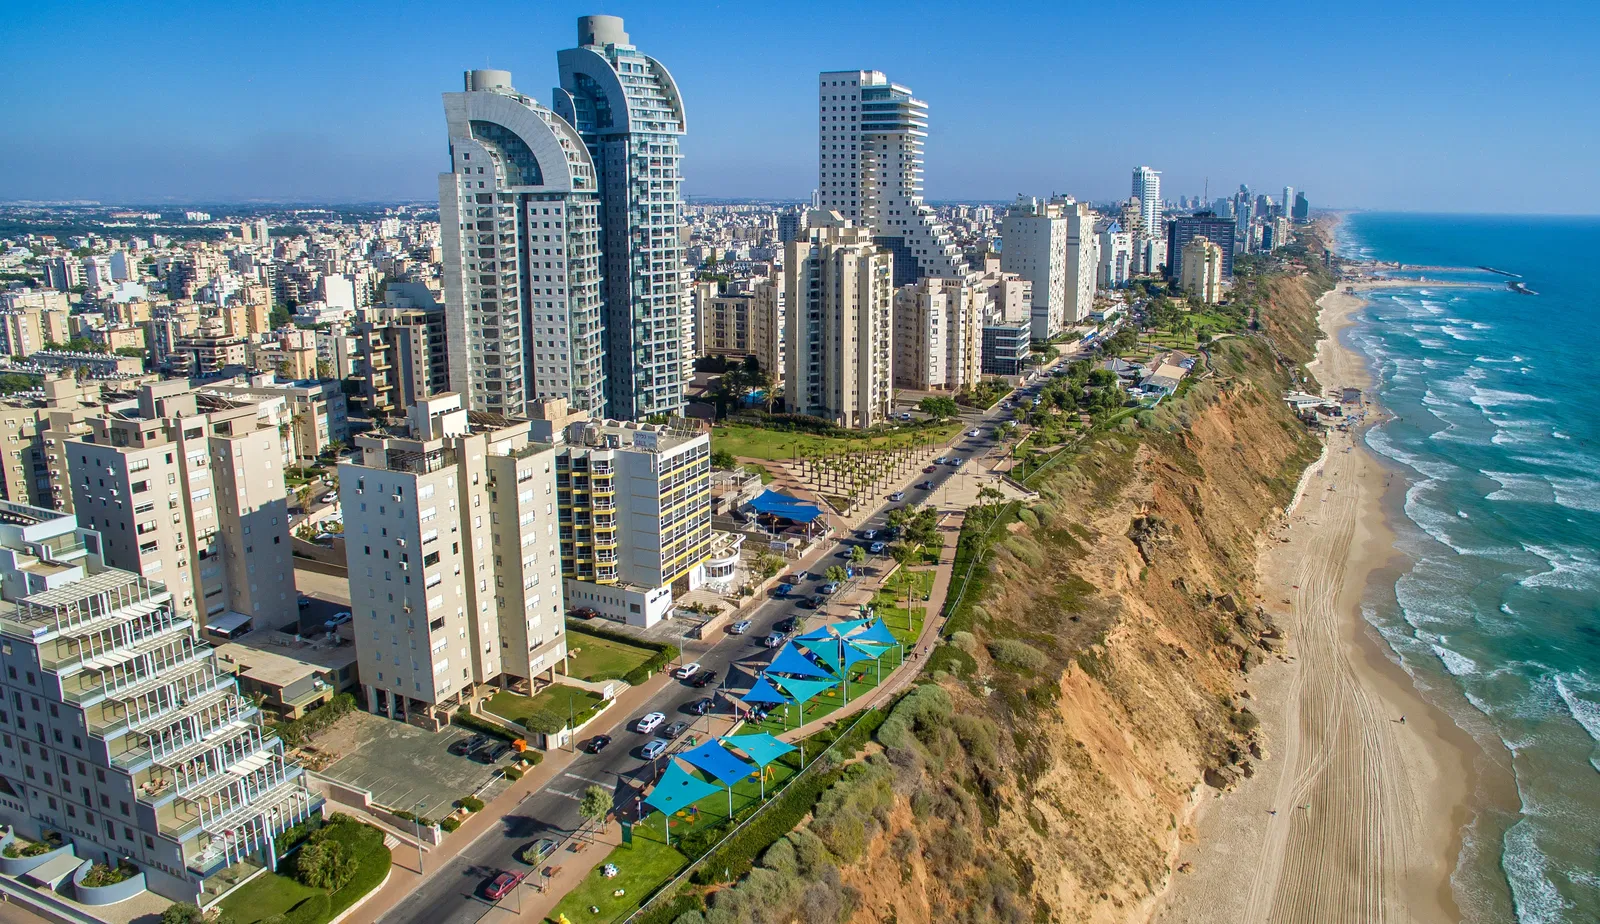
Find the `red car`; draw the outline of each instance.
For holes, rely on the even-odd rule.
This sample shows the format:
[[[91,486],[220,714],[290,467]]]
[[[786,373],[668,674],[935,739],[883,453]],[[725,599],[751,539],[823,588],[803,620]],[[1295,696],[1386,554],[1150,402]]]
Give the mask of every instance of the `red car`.
[[[498,901],[510,894],[523,879],[523,874],[502,871],[484,887],[484,896],[491,901]]]
[[[923,473],[931,473],[936,471],[937,467],[933,465],[929,465],[923,469]]]

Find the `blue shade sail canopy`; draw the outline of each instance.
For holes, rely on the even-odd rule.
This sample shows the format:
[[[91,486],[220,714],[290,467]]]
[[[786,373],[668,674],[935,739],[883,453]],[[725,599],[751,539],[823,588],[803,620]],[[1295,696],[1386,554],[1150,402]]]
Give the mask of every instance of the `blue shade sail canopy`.
[[[727,785],[741,781],[753,773],[756,769],[720,745],[716,739],[711,739],[691,750],[675,755],[680,759]]]
[[[780,673],[793,675],[804,678],[829,677],[829,672],[807,658],[794,644],[790,643],[785,645],[767,667],[768,673]]]
[[[790,702],[790,698],[785,695],[772,686],[767,679],[761,678],[745,693],[738,697],[747,704],[782,704]]]
[[[675,762],[669,761],[668,769],[645,799],[645,804],[669,816],[682,808],[692,805],[704,798],[717,792],[718,787],[691,775]]]
[[[795,701],[804,704],[827,690],[838,686],[838,681],[824,681],[782,678],[777,678],[776,683],[793,697]]]
[[[764,768],[784,755],[797,750],[797,748],[765,732],[723,738],[722,743],[742,751],[758,766]]]

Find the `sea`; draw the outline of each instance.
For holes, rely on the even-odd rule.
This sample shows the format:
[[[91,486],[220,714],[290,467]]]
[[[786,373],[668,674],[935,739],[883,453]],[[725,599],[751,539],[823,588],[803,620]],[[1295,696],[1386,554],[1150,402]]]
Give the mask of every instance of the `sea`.
[[[1484,811],[1465,833],[1463,856],[1451,884],[1458,904],[1469,921],[1600,922],[1600,287],[1593,272],[1600,254],[1600,218],[1574,218],[1355,213],[1339,225],[1337,247],[1342,256],[1404,262],[1398,277],[1424,279],[1412,287],[1375,291],[1346,336],[1371,361],[1378,401],[1394,418],[1366,432],[1369,448],[1392,461],[1406,481],[1398,544],[1406,559],[1392,587],[1370,595],[1365,614],[1424,693],[1485,746],[1489,761],[1514,780],[1515,796],[1503,811]],[[1510,277],[1480,269],[1482,265],[1513,273],[1537,295],[1518,294],[1505,287]],[[1426,280],[1479,281],[1480,288],[1446,288]]]

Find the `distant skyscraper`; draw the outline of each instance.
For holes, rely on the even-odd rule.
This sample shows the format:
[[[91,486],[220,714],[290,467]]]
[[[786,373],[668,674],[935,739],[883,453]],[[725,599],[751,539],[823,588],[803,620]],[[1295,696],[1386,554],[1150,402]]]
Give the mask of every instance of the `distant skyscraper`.
[[[464,92],[443,94],[453,171],[439,175],[440,209],[450,388],[462,395],[469,408],[522,416],[529,402],[546,397],[565,397],[576,407],[598,410],[605,401],[599,251],[599,197],[593,161],[576,131],[564,119],[512,88],[509,71],[477,70],[466,73]]]
[[[1309,221],[1309,203],[1304,191],[1296,192],[1292,213],[1293,220],[1298,223],[1303,223]]]
[[[1285,218],[1289,217],[1294,203],[1295,192],[1294,187],[1286,185],[1283,189],[1282,198],[1280,204],[1280,215]]]
[[[1155,236],[1161,233],[1161,209],[1160,172],[1146,166],[1139,166],[1133,171],[1131,195],[1138,198],[1141,204],[1141,216],[1146,233]]]
[[[681,412],[684,405],[684,339],[687,283],[680,229],[683,220],[679,140],[686,130],[684,106],[673,78],[661,64],[631,45],[620,17],[596,15],[578,18],[579,47],[559,51],[560,87],[554,91],[554,110],[578,129],[599,174],[600,216],[605,296],[605,328],[608,407],[611,417],[626,419]]]
[[[1182,281],[1184,247],[1194,238],[1202,235],[1222,250],[1221,274],[1224,280],[1231,279],[1234,254],[1235,224],[1231,219],[1220,217],[1210,212],[1200,212],[1194,215],[1175,218],[1167,227],[1167,278]]]
[[[819,208],[836,212],[859,227],[870,230],[876,243],[893,250],[895,284],[908,284],[926,275],[960,279],[967,272],[963,257],[952,236],[922,199],[923,147],[927,126],[927,103],[912,97],[910,88],[890,83],[882,72],[872,71],[823,72],[819,79]]]

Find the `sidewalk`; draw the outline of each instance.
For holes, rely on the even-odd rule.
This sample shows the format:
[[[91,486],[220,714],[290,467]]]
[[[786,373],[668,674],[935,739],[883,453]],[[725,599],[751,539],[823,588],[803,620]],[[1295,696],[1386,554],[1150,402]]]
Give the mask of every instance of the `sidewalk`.
[[[921,671],[922,663],[943,625],[943,607],[952,582],[956,551],[964,518],[960,513],[949,518],[941,527],[944,542],[927,603],[927,609],[918,638],[907,654],[907,663],[894,671],[888,680],[864,695],[819,718],[779,735],[783,740],[792,742],[812,734],[827,726],[894,697],[911,685]]]
[[[424,871],[436,872],[485,832],[500,824],[503,816],[512,813],[524,798],[543,787],[568,768],[578,755],[574,751],[546,751],[544,760],[477,813],[472,814],[456,831],[446,836],[441,845],[427,849],[424,854]],[[350,924],[370,924],[385,915],[420,886],[425,878],[418,873],[416,852],[402,847],[396,849],[388,883],[363,903],[346,921]],[[620,715],[630,715],[671,681],[670,673],[664,670],[642,685],[631,688],[616,698],[616,709],[621,709]],[[597,846],[584,853],[593,853],[596,861],[605,855],[605,850]],[[329,811],[345,811],[338,803],[329,802]]]

